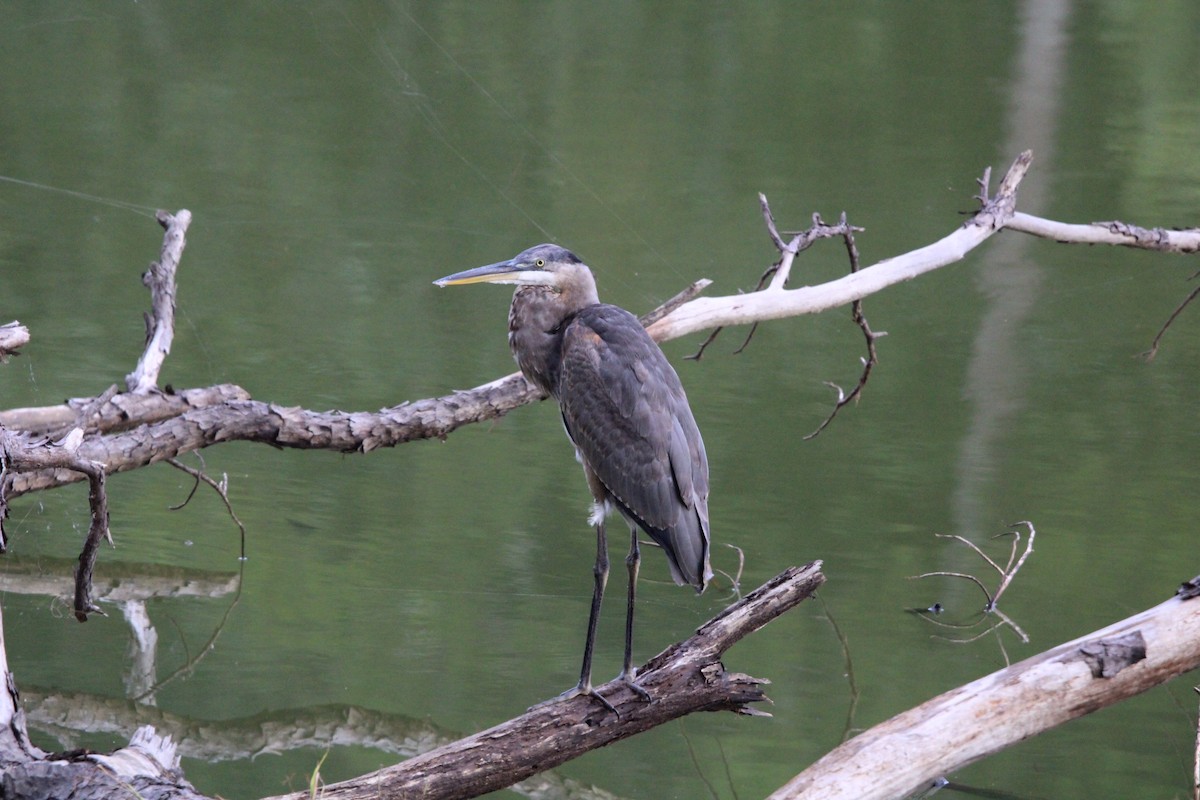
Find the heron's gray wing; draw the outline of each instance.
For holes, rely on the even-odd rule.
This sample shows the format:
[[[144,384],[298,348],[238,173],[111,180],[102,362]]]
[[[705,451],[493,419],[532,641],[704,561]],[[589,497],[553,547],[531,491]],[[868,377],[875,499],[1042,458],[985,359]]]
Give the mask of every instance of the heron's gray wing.
[[[608,490],[615,502],[666,550],[675,580],[702,588],[711,574],[708,563],[708,467],[702,440],[678,376],[661,351],[633,315],[615,306],[595,305],[580,311],[563,331],[562,358],[557,394],[565,426],[583,461]]]

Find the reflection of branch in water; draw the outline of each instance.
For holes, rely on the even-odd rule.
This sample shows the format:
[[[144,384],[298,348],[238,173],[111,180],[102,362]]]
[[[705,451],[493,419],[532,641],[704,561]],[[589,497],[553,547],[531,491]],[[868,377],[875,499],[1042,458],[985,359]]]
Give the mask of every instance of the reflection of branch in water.
[[[934,577],[947,577],[964,579],[974,583],[986,597],[986,603],[974,621],[968,624],[957,624],[934,620],[933,615],[941,614],[943,607],[940,602],[927,609],[908,609],[939,627],[963,629],[973,629],[989,615],[994,615],[1000,619],[984,631],[967,639],[948,639],[957,643],[971,643],[1001,627],[1010,627],[1024,643],[1029,643],[1029,637],[1014,620],[998,608],[998,601],[1032,552],[1036,530],[1030,521],[1021,521],[1010,526],[1013,530],[998,534],[995,538],[1002,536],[1012,536],[1013,540],[1006,566],[1001,566],[972,542],[956,534],[934,534],[940,538],[954,539],[968,546],[988,564],[1000,574],[1000,581],[994,593],[990,592],[981,580],[972,574],[959,572],[939,571],[924,573],[913,577],[919,579]],[[1020,527],[1027,527],[1029,535],[1024,549],[1018,557],[1018,547],[1021,541]],[[1007,664],[1008,655],[1001,640],[996,637]]]
[[[92,598],[99,602],[121,603],[159,598],[202,597],[217,598],[235,591],[240,587],[241,572],[215,572],[152,564],[132,564],[127,562],[111,561],[105,563],[103,575],[94,579]],[[0,575],[0,592],[55,597],[70,597],[74,585],[70,574],[76,560],[41,556],[33,558],[9,554],[5,558],[3,571]]]
[[[855,733],[854,720],[860,696],[860,691],[857,685],[848,639],[837,623],[824,599],[822,594],[817,594],[816,597],[837,638],[842,649],[850,697],[841,742],[847,741]]]
[[[924,800],[939,792],[943,789],[956,793],[995,800],[1034,800],[1031,797],[998,790],[975,787],[951,781],[942,776],[933,781],[925,788],[915,794],[909,796],[909,800]]]
[[[168,734],[178,745],[178,755],[211,763],[248,760],[262,754],[276,754],[304,748],[324,751],[332,747],[360,746],[409,758],[460,738],[459,734],[441,729],[429,722],[352,706],[324,706],[267,712],[249,717],[216,721],[195,721],[143,704],[93,695],[41,691],[35,687],[23,687],[21,694],[29,726],[65,742],[83,733],[128,737],[141,725],[152,725],[160,736]],[[543,800],[618,800],[614,795],[547,771],[509,788],[520,795]]]
[[[156,678],[157,645],[158,635],[148,615],[145,600],[132,600],[120,604],[123,615],[131,630],[132,634],[128,648],[129,670],[125,677],[126,696],[142,696],[147,698],[146,702],[153,704],[152,688]]]
[[[688,733],[683,720],[679,720],[679,727],[696,774],[704,784],[710,797],[714,800],[719,800],[719,795],[715,787],[705,773],[693,745],[691,737]]]
[[[130,628],[129,671],[125,678],[126,690],[129,696],[143,702],[153,703],[153,696],[161,687],[181,674],[187,674],[212,646],[240,597],[242,573],[216,573],[155,565],[110,562],[105,565],[104,576],[93,584],[93,600],[118,604]],[[145,607],[151,599],[189,597],[219,598],[231,593],[235,594],[217,629],[196,658],[187,657],[188,663],[163,681],[155,683],[157,644],[158,637]],[[32,559],[9,556],[5,562],[5,570],[0,576],[0,591],[15,594],[52,596],[56,609],[61,598],[69,597],[73,583],[70,574],[74,560],[45,558]]]
[[[187,653],[187,645],[181,634],[181,639],[184,643],[186,660],[182,665],[162,680],[131,698],[139,702],[148,701],[160,690],[178,678],[191,675],[196,667],[214,647],[217,639],[223,631],[233,611],[239,604],[242,588],[242,570],[240,566],[238,576],[237,587],[231,602],[225,611],[212,634],[194,657]]]

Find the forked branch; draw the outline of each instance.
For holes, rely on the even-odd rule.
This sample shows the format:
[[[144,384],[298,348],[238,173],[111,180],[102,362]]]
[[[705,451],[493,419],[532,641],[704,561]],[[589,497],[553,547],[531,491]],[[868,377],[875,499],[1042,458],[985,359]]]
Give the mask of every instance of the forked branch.
[[[663,651],[638,670],[639,682],[654,698],[647,704],[619,680],[599,688],[621,714],[617,717],[586,697],[537,706],[520,716],[495,727],[354,780],[325,786],[321,795],[326,800],[362,800],[379,797],[420,797],[426,800],[470,798],[505,787],[590,751],[693,712],[726,710],[758,717],[766,713],[749,704],[766,700],[761,679],[726,671],[721,659],[729,647],[809,597],[824,582],[820,561],[789,569],[734,604],[699,629],[694,636]],[[306,800],[305,792],[287,795],[286,800]]]

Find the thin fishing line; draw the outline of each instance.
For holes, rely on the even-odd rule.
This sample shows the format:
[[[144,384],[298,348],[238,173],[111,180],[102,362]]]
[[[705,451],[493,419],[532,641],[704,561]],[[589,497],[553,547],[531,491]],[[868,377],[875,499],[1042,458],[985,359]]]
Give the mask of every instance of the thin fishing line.
[[[555,166],[563,171],[570,179],[584,190],[594,201],[637,239],[656,259],[665,264],[670,263],[632,225],[613,208],[589,185],[576,174],[556,155],[534,135],[531,129],[512,113],[491,93],[444,47],[404,8],[403,13],[417,30],[428,39],[447,60],[486,98],[540,150]]]
[[[22,186],[60,194],[129,211],[138,215],[153,218],[158,209],[154,207],[108,198],[74,190],[57,187],[4,175],[0,175],[0,181]]]
[[[421,118],[431,132],[435,134],[439,141],[493,191],[517,211],[547,239],[553,241],[557,238],[527,212],[518,202],[496,183],[459,148],[450,139],[444,125],[435,113],[426,96],[410,73],[402,67],[390,50],[380,44],[371,48],[372,52],[405,96],[415,98],[414,104]],[[351,19],[346,21],[358,28]],[[428,34],[422,28],[421,32],[428,38]],[[445,51],[438,45],[439,50]]]

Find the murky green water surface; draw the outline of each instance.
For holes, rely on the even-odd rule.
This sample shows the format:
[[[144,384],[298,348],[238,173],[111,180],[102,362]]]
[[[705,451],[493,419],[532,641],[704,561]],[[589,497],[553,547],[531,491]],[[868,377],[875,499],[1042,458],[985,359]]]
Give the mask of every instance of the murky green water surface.
[[[177,387],[236,382],[261,400],[318,409],[373,409],[476,385],[514,370],[505,342],[506,289],[436,290],[432,279],[554,239],[595,267],[603,298],[641,313],[700,276],[713,279],[712,295],[750,289],[774,257],[756,206],[763,190],[785,230],[848,211],[866,264],[929,243],[958,226],[987,164],[1001,170],[1027,146],[1037,158],[1020,194],[1023,210],[1073,222],[1117,218],[1148,225],[1195,226],[1200,209],[1200,10],[1192,4],[761,4],[736,9],[700,4],[193,4],[9,5],[0,17],[0,314],[30,326],[34,342],[0,371],[0,406],[44,405],[98,393],[132,369],[142,343],[142,271],[160,246],[153,208],[190,209],[195,216],[179,277],[177,338],[162,378]],[[771,679],[772,719],[696,715],[565,765],[559,775],[629,798],[761,797],[842,740],[948,688],[1160,602],[1197,571],[1199,322],[1186,312],[1152,364],[1136,358],[1191,287],[1194,259],[1061,245],[1004,234],[955,265],[867,300],[882,360],[863,397],[815,441],[802,440],[831,409],[829,382],[854,385],[862,341],[846,310],[767,324],[738,356],[743,330],[727,330],[700,362],[684,361],[702,337],[668,343],[709,448],[715,567],[732,573],[744,552],[746,590],[793,564],[824,559],[829,581],[821,596],[731,650],[728,667]],[[72,729],[46,710],[36,736],[45,747],[116,746],[133,720],[160,714],[183,732],[186,773],[204,792],[242,799],[302,786],[328,746],[322,776],[335,781],[396,760],[396,755],[330,732],[355,707],[393,736],[465,734],[507,719],[574,682],[591,588],[586,488],[550,404],[448,437],[357,457],[229,444],[202,453],[210,475],[229,474],[231,500],[248,530],[249,561],[238,566],[236,529],[211,491],[177,512],[192,479],[163,464],[110,480],[114,549],[102,552],[98,579],[200,583],[205,592],[144,604],[158,637],[156,660],[137,677],[121,606],[81,626],[26,576],[67,576],[86,527],[86,494],[79,486],[14,502],[3,605],[10,666],[35,707],[64,697],[103,721]],[[1030,797],[1182,797],[1189,791],[1195,728],[1194,681],[1186,677],[962,770],[955,781]],[[909,580],[932,569],[988,572],[971,553],[933,534],[954,532],[980,542],[1022,519],[1037,526],[1036,550],[1001,602],[1031,641],[1004,632],[966,645],[904,610],[938,601],[966,620],[982,599],[969,583]],[[647,554],[636,648],[642,660],[688,633],[731,599],[727,580],[699,599],[669,584],[660,556]],[[596,675],[619,669],[623,575],[615,572],[601,630]],[[823,244],[798,259],[793,286],[830,280],[847,270],[841,245]]]

